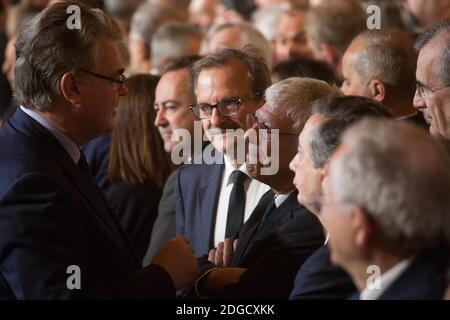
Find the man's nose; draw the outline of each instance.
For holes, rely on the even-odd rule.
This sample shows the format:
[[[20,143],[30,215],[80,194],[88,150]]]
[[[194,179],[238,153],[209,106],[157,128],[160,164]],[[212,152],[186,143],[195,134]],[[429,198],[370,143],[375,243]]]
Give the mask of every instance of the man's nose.
[[[168,123],[166,118],[165,118],[163,113],[164,113],[162,108],[157,111],[157,112],[154,123],[156,127],[162,126],[166,126],[167,124]]]

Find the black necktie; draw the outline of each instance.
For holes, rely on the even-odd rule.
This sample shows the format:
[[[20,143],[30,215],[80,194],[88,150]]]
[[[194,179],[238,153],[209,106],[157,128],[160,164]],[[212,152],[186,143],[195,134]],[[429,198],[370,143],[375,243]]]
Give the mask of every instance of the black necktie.
[[[231,175],[232,180],[234,184],[230,196],[228,209],[227,216],[227,220],[225,238],[231,238],[235,236],[235,235],[240,229],[243,224],[244,220],[245,206],[246,201],[246,196],[244,184],[247,177],[244,173],[236,169]]]

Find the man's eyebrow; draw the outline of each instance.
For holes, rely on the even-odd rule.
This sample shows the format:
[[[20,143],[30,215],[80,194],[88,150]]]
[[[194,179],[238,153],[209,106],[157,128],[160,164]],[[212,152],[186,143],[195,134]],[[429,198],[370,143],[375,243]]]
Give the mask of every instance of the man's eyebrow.
[[[178,101],[174,100],[166,100],[159,103],[164,106],[165,105],[171,103],[176,104],[180,104]]]
[[[423,87],[425,87],[426,89],[427,86],[421,82],[417,80],[416,81],[416,86]]]

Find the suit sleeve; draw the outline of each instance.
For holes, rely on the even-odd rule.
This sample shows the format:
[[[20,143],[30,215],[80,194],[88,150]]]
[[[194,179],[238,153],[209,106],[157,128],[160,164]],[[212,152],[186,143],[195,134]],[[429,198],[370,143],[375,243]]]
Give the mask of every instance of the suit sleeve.
[[[299,268],[308,257],[324,243],[323,234],[321,230],[320,224],[312,214],[308,213],[295,218],[284,226],[276,233],[269,235],[260,241],[254,243],[248,254],[252,256],[252,251],[260,252],[255,260],[247,266],[242,266],[248,268],[242,275],[238,283],[226,286],[222,290],[222,298],[231,299],[231,298],[242,299],[287,299],[292,288],[295,276]]]
[[[176,201],[175,188],[177,181],[177,172],[173,172],[169,177],[164,187],[158,210],[158,215],[154,224],[148,249],[143,260],[143,265],[147,265],[166,242],[176,236],[176,220],[175,216],[176,206]]]
[[[174,298],[174,287],[169,275],[160,266],[150,266],[133,273],[101,283],[93,277],[93,267],[90,263],[87,217],[76,198],[53,178],[42,174],[28,174],[15,181],[0,197],[0,273],[17,299],[51,299],[104,298],[108,299],[119,298],[123,299],[132,298]],[[80,269],[81,290],[70,290],[71,278],[72,273],[68,273],[68,266],[76,266]]]

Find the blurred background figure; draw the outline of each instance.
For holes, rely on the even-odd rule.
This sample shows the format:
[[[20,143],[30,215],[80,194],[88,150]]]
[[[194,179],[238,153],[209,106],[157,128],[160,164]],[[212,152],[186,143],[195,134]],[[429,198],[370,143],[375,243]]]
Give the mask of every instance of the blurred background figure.
[[[159,26],[168,21],[178,21],[180,18],[175,11],[158,5],[147,3],[143,3],[135,12],[132,17],[129,38],[130,64],[128,72],[129,74],[142,73],[149,73],[151,69],[151,62],[150,57],[152,36]]]
[[[404,9],[402,12],[404,20],[411,35],[416,37],[426,29],[435,23],[450,18],[450,0],[402,0],[401,3]]]
[[[227,22],[225,23],[216,25],[211,28],[206,37],[203,46],[204,53],[212,53],[224,48],[238,49],[242,50],[245,46],[249,45],[258,50],[265,60],[267,66],[271,67],[272,55],[269,43],[259,31],[249,23],[243,23]]]
[[[191,0],[147,0],[149,3],[163,7],[167,9],[175,12],[180,19],[185,21],[189,19],[189,8]]]
[[[334,71],[337,78],[341,80],[341,60],[344,52],[354,37],[365,29],[367,16],[362,7],[360,0],[327,0],[316,6],[309,9],[306,16],[305,23],[305,27],[308,45],[311,50],[314,59],[328,63]]]
[[[283,61],[279,63],[273,68],[271,72],[272,82],[275,83],[291,77],[303,77],[316,79],[324,81],[331,85],[335,85],[337,81],[334,75],[334,73],[330,66],[324,62],[314,60],[309,58],[298,57]]]
[[[104,0],[105,11],[115,19],[119,23],[126,34],[128,35],[130,30],[131,20],[133,15],[136,10],[145,0]]]
[[[342,70],[344,79],[341,90],[347,95],[354,95],[365,96],[382,102],[396,119],[409,120],[427,129],[429,129],[422,115],[413,107],[413,100],[416,88],[415,81],[415,74],[417,55],[415,51],[413,42],[407,33],[394,29],[382,29],[380,30],[366,30],[355,38],[345,52],[343,57]]]
[[[160,26],[156,31],[151,40],[151,56],[152,74],[160,74],[165,65],[174,59],[190,55],[195,55],[200,52],[201,44],[203,38],[203,34],[199,28],[191,23],[179,21],[171,21]]]
[[[274,50],[275,52],[275,61],[278,62],[294,57],[310,57],[312,53],[310,49],[307,45],[307,41],[305,27],[306,8],[302,6],[289,6],[280,15],[277,25],[277,33]]]
[[[108,169],[108,175],[111,186],[107,197],[113,211],[117,216],[131,241],[141,262],[148,247],[154,222],[156,218],[158,205],[164,184],[171,171],[171,167],[160,136],[154,124],[155,113],[153,107],[155,89],[159,78],[151,75],[137,75],[132,77],[125,82],[129,93],[121,99],[117,111],[115,124],[111,137],[111,145]]]

